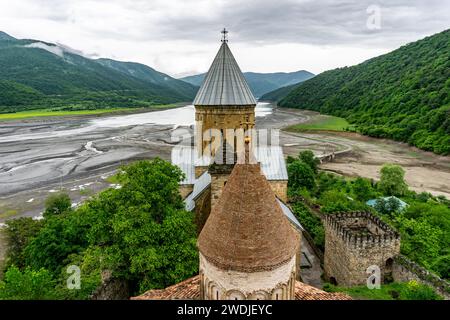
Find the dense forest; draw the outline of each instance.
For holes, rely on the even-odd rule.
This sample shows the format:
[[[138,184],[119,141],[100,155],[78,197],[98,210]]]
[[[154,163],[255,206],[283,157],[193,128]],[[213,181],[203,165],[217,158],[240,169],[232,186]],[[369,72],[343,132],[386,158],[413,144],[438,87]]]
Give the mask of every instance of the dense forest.
[[[135,107],[140,107],[192,100],[198,88],[185,82],[171,77],[142,64],[102,59],[90,59],[57,45],[33,40],[18,40],[4,34],[0,39],[0,113],[11,112],[34,109],[57,109],[68,110]]]
[[[401,253],[444,279],[450,279],[450,201],[442,196],[436,197],[428,193],[417,193],[409,189],[404,179],[405,172],[400,166],[387,164],[382,167],[380,181],[377,182],[366,178],[347,178],[318,170],[318,161],[311,151],[303,151],[296,157],[288,157],[289,195],[294,213],[311,236],[316,246],[324,251],[325,238],[324,227],[319,216],[337,212],[368,211],[379,217],[398,231],[401,236]],[[367,200],[377,199],[373,207],[368,205]],[[407,204],[403,208],[398,198]]]
[[[341,68],[325,72],[299,85],[277,104],[283,107],[309,109],[346,118],[350,123],[355,124],[358,131],[367,135],[407,142],[422,149],[441,154],[450,154],[450,30],[445,31],[404,46],[390,53],[369,60],[356,66]]]
[[[123,284],[126,292],[122,292],[123,296],[117,298],[125,299],[155,288],[164,288],[194,275],[198,272],[198,252],[196,246],[196,229],[193,213],[185,210],[184,203],[178,191],[178,184],[185,177],[180,169],[163,160],[155,159],[151,161],[139,161],[123,168],[116,177],[122,187],[118,189],[111,188],[103,191],[90,199],[77,208],[72,208],[70,198],[64,193],[54,195],[48,198],[42,220],[35,220],[31,218],[21,218],[8,220],[6,230],[8,241],[7,257],[4,276],[0,281],[0,299],[90,299],[101,283],[106,269],[111,278]],[[71,265],[79,268],[82,276],[79,290],[71,290],[67,287],[68,269]]]

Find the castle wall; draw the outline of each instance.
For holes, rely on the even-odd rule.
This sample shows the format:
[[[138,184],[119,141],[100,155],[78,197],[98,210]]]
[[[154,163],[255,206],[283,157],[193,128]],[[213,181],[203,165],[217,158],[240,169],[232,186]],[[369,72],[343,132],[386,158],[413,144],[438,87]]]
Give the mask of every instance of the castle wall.
[[[247,299],[250,300],[262,299],[271,300],[285,300],[294,299],[296,258],[295,256],[287,263],[272,270],[248,273],[229,270],[223,270],[208,262],[200,252],[201,298],[209,300],[214,300],[218,299],[223,300],[227,299],[232,300],[236,299],[241,300]]]
[[[196,135],[197,139],[196,144],[198,146],[202,145],[204,148],[198,148],[200,155],[203,154],[203,150],[208,143],[203,141],[203,132],[209,129],[214,129],[223,130],[225,135],[226,129],[236,129],[241,128],[246,130],[254,127],[255,123],[255,111],[254,113],[255,106],[208,106],[204,107],[200,106],[195,106],[196,111],[195,118],[197,124],[196,127]],[[229,144],[233,146],[235,145],[234,141],[230,141]]]
[[[403,256],[399,254],[394,260],[392,274],[393,280],[397,282],[408,282],[412,280],[416,281],[423,284],[430,286],[439,294],[443,296],[446,300],[450,300],[450,283],[446,281],[431,273],[422,267]]]
[[[392,273],[389,258],[391,262],[400,252],[400,240],[399,236],[393,233],[387,233],[387,227],[376,218],[372,220],[372,225],[366,224],[367,229],[376,227],[384,232],[379,231],[379,235],[370,234],[366,235],[354,235],[343,226],[349,221],[342,222],[326,216],[324,221],[325,229],[325,245],[324,268],[325,275],[328,280],[334,278],[338,285],[347,286],[365,285],[369,274],[365,273],[368,267],[375,265],[379,267],[381,272],[381,280],[383,283],[385,274]],[[359,222],[371,214],[361,213],[354,213],[346,216],[350,216],[349,220],[353,219],[352,215],[357,217]]]

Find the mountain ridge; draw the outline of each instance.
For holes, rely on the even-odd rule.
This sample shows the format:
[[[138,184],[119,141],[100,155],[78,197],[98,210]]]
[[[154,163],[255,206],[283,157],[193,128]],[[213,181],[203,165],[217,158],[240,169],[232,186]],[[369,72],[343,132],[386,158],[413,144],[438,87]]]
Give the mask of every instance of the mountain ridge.
[[[283,72],[267,73],[245,72],[243,73],[255,97],[259,98],[266,93],[285,86],[289,85],[296,84],[314,77],[314,74],[305,70],[300,70],[293,72]],[[203,74],[199,74],[180,78],[179,79],[197,86],[200,86],[203,80],[206,73],[201,73]]]
[[[351,123],[357,126],[358,131],[366,135],[403,141],[420,148],[440,154],[450,154],[450,29],[403,46],[389,53],[368,60],[355,66],[340,68],[324,72],[300,84],[277,104],[282,107],[309,109],[346,118]]]
[[[10,91],[0,90],[0,112],[12,112],[40,108],[89,109],[115,107],[144,107],[153,105],[187,101],[192,101],[198,88],[182,81],[171,77],[143,64],[133,63],[133,68],[140,71],[139,75],[133,75],[122,70],[128,67],[127,63],[108,59],[91,59],[68,50],[59,45],[38,40],[26,39],[16,39],[3,32],[0,44],[0,79],[4,87],[8,87]],[[29,99],[30,95],[36,94],[36,99]],[[23,92],[29,93],[21,99]],[[110,61],[109,66],[104,60]]]

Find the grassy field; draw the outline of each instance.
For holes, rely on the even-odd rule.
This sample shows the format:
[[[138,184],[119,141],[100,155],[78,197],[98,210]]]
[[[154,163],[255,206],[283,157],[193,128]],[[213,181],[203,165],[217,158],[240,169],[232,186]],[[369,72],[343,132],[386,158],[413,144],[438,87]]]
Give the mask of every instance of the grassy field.
[[[7,218],[13,216],[17,214],[17,211],[12,209],[2,209],[0,212],[0,218]]]
[[[441,300],[442,298],[434,292],[435,291],[431,288],[413,281],[405,283],[399,283],[381,284],[380,289],[370,289],[365,286],[357,286],[348,288],[335,286],[328,284],[324,284],[324,290],[328,292],[343,292],[349,295],[354,299],[359,300]]]
[[[307,122],[291,126],[286,129],[289,131],[316,131],[314,130],[321,131],[343,131],[348,128],[349,130],[352,127],[345,119],[337,117],[324,115],[319,115],[313,117]]]
[[[17,120],[35,117],[67,116],[80,115],[94,115],[111,113],[128,112],[133,112],[145,110],[151,111],[157,109],[164,109],[179,106],[178,104],[167,104],[163,105],[156,105],[151,107],[145,108],[113,108],[107,109],[85,110],[68,111],[64,110],[51,110],[45,109],[24,111],[20,112],[0,114],[0,121],[7,120]]]

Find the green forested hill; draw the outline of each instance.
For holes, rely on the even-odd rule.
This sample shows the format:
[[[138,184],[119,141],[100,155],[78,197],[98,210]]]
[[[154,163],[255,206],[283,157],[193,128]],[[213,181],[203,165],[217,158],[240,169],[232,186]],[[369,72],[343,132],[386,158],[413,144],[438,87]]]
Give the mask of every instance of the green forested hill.
[[[359,131],[370,136],[390,138],[407,142],[420,148],[443,154],[450,154],[450,29],[437,34],[404,46],[390,53],[374,58],[355,66],[337,69],[325,72],[301,84],[279,102],[279,106],[307,109],[344,117],[351,123],[356,124]]]
[[[134,75],[117,67],[126,63],[110,60],[93,60],[68,51],[61,46],[34,40],[17,40],[1,32],[0,37],[0,112],[12,112],[30,109],[44,108],[89,109],[112,107],[139,107],[183,101],[191,101],[195,95],[197,88],[180,80],[174,79],[151,68],[138,64],[131,64],[135,69],[139,66],[139,75]]]
[[[261,101],[272,101],[276,102],[279,101],[285,97],[293,90],[298,86],[301,85],[298,83],[296,84],[290,85],[282,87],[264,94],[260,98]]]
[[[191,99],[194,97],[199,87],[174,78],[173,78],[146,65],[133,62],[125,62],[108,59],[97,59],[96,62],[132,77],[157,85],[166,86],[172,89],[178,95]]]

